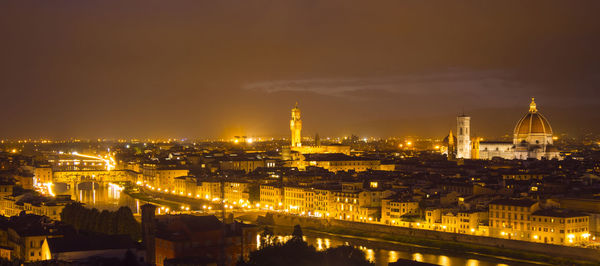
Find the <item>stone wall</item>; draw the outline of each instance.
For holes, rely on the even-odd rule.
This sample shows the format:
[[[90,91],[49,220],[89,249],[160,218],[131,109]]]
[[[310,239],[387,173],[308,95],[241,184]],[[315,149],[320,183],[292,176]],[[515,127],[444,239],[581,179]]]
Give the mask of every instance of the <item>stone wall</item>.
[[[302,227],[320,230],[335,229],[341,229],[354,230],[368,233],[373,236],[382,235],[396,235],[437,240],[466,243],[492,247],[504,248],[516,250],[546,254],[561,257],[594,261],[600,261],[600,250],[577,247],[564,246],[505,239],[452,233],[403,227],[345,221],[332,219],[321,219],[269,213],[266,217],[262,217],[257,222],[265,224],[283,226],[293,226],[298,224]]]

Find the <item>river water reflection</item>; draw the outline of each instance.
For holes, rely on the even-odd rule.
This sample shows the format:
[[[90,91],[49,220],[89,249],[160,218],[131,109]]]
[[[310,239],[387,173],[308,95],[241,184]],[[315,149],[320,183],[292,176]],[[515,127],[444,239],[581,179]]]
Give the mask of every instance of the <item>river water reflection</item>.
[[[499,258],[476,254],[450,254],[446,251],[424,247],[405,245],[400,243],[377,240],[370,240],[332,235],[328,234],[309,231],[305,233],[304,240],[318,250],[324,250],[328,248],[343,245],[351,245],[363,251],[367,259],[373,262],[377,265],[387,265],[391,262],[395,262],[399,259],[404,259],[440,265],[454,266],[456,265],[479,266],[495,266],[518,265],[541,265],[535,262],[530,262],[505,258]],[[278,235],[279,241],[287,241],[291,236]]]
[[[510,260],[475,254],[449,254],[448,252],[435,249],[379,240],[372,240],[334,235],[309,231],[305,232],[305,241],[319,250],[324,250],[328,248],[343,245],[351,245],[362,250],[365,254],[366,258],[378,265],[388,265],[389,262],[394,262],[399,259],[405,259],[441,265],[495,266],[514,265],[530,265],[539,264],[532,262]],[[134,214],[140,214],[140,206],[145,203],[126,194],[121,190],[112,186],[105,185],[103,186],[97,186],[80,189],[75,186],[71,186],[69,192],[74,200],[84,203],[87,207],[113,211],[122,206],[128,206]],[[278,235],[281,240],[286,241],[291,236]]]
[[[115,211],[122,206],[128,206],[134,214],[140,214],[140,205],[142,205],[146,202],[141,202],[137,199],[135,199],[124,193],[122,190],[115,186],[104,185],[100,186],[96,184],[94,187],[88,186],[82,188],[75,186],[70,186],[68,191],[72,199],[85,204],[89,208],[95,208],[101,210]]]

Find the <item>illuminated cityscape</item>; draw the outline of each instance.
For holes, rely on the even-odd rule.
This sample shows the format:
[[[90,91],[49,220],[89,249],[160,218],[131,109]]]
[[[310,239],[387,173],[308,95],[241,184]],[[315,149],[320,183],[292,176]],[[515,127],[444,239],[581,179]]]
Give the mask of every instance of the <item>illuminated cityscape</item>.
[[[0,130],[0,264],[5,265],[214,265],[223,266],[328,265],[597,265],[600,261],[600,132],[599,119],[600,23],[596,22],[600,3],[587,2],[577,5],[550,0],[542,4],[493,1],[482,3],[435,3],[402,1],[375,3],[280,1],[267,3],[204,1],[115,3],[114,2],[8,3],[0,11],[0,86],[4,105]]]

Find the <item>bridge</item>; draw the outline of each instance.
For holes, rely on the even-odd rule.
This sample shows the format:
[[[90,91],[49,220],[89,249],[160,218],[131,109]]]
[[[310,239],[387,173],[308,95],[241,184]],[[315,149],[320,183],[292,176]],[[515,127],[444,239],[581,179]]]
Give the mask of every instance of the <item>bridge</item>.
[[[138,176],[142,174],[129,170],[75,170],[73,171],[58,171],[53,173],[52,183],[70,183],[93,182],[101,183],[110,182],[129,182],[136,183]]]

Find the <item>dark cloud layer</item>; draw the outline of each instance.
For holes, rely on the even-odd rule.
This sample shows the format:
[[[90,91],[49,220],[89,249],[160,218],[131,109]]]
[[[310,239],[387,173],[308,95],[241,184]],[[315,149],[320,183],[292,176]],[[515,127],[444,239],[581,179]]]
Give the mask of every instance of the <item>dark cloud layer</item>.
[[[598,131],[600,99],[600,24],[597,17],[599,1],[260,1],[5,1],[0,3],[0,96],[2,107],[0,137],[144,137],[148,136],[201,137],[237,135],[287,135],[289,110],[296,100],[302,106],[307,134],[336,135],[353,133],[380,136],[415,134],[434,136],[443,134],[454,125],[454,116],[464,110],[472,115],[475,131],[494,136],[508,133],[527,107],[529,97],[535,96],[542,111],[551,121],[555,131],[573,134]]]

